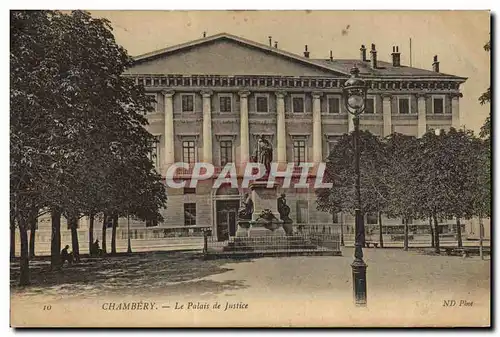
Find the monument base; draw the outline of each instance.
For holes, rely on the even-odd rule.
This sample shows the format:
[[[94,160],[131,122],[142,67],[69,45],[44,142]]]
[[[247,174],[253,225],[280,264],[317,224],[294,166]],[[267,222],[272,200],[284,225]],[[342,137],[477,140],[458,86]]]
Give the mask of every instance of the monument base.
[[[237,229],[235,235],[237,237],[249,237],[249,231],[251,226],[249,222],[250,221],[239,221],[237,225]]]
[[[248,231],[248,237],[253,237],[274,236],[286,236],[285,230],[281,227],[278,228],[273,231],[262,226],[252,226]]]

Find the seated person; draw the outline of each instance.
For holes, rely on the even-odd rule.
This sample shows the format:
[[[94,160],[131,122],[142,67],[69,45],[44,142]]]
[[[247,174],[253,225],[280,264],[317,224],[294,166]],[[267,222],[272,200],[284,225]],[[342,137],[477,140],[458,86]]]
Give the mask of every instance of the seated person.
[[[92,244],[91,251],[91,255],[94,256],[100,256],[102,254],[102,250],[101,250],[99,245],[99,241],[97,238],[96,241]]]
[[[73,253],[68,253],[69,245],[66,245],[64,249],[61,252],[61,259],[62,263],[60,264],[64,265],[65,261],[68,261],[69,264],[72,264],[73,262]]]

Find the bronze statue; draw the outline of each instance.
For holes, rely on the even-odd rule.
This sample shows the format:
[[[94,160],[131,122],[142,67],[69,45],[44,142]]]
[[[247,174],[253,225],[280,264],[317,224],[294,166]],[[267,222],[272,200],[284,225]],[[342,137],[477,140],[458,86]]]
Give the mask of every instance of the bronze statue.
[[[250,195],[246,193],[243,200],[241,205],[238,211],[238,215],[239,219],[244,220],[249,220],[252,218],[253,210],[253,202]]]
[[[283,227],[287,235],[291,235],[293,231],[292,223],[293,221],[289,216],[290,212],[290,208],[286,203],[286,196],[283,192],[277,200],[277,208],[278,212],[280,215],[280,219],[283,223]]]
[[[271,145],[269,141],[263,137],[261,135],[258,140],[258,146],[255,152],[254,158],[254,162],[258,162],[264,165],[266,171],[264,175],[264,177],[269,175],[271,166],[271,164],[273,157],[273,150]]]

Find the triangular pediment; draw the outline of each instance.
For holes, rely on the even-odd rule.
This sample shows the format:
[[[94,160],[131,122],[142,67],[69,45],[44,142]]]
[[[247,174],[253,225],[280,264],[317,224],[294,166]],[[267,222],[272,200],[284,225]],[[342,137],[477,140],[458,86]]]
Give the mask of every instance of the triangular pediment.
[[[309,59],[271,47],[243,39],[227,34],[222,34],[215,36],[198,40],[135,57],[135,64],[126,72],[130,74],[161,74],[204,75],[256,75],[297,76],[313,76],[344,77],[349,75],[342,71],[338,71],[321,65]]]

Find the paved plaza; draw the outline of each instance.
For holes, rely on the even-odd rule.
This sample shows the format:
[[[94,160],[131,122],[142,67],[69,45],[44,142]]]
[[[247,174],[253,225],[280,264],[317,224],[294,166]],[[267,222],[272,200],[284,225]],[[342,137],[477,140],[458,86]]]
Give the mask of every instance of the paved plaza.
[[[128,315],[127,312],[105,310],[107,302],[140,301],[155,303],[156,310],[133,315],[135,325],[140,324],[140,317],[147,314],[148,322],[155,321],[159,325],[215,325],[227,323],[227,318],[235,325],[272,325],[289,326],[293,320],[295,325],[336,326],[349,321],[354,325],[380,325],[389,326],[405,324],[431,326],[439,316],[440,325],[446,324],[447,318],[466,326],[470,322],[482,322],[487,326],[490,315],[490,259],[482,260],[477,257],[433,256],[417,251],[405,252],[399,249],[365,249],[365,259],[368,266],[368,308],[355,308],[352,303],[352,279],[351,272],[353,248],[343,248],[343,257],[288,257],[239,260],[223,260],[203,261],[200,254],[184,252],[160,252],[118,256],[113,258],[84,260],[82,264],[69,267],[57,272],[48,271],[48,260],[32,263],[32,286],[25,288],[16,287],[17,264],[11,264],[12,293],[11,298],[13,308],[19,306],[35,313],[45,304],[50,303],[53,313],[78,321],[70,313],[74,310],[81,310],[89,326],[99,326],[102,316]],[[195,309],[218,303],[249,305],[246,309],[223,310],[225,315],[218,315],[212,310]],[[455,300],[458,307],[443,307],[446,300]],[[461,301],[474,302],[470,307],[458,306]],[[190,309],[175,310],[182,305],[186,306],[191,302]],[[37,317],[39,324],[43,325],[43,316]],[[425,318],[415,322],[416,316]]]

